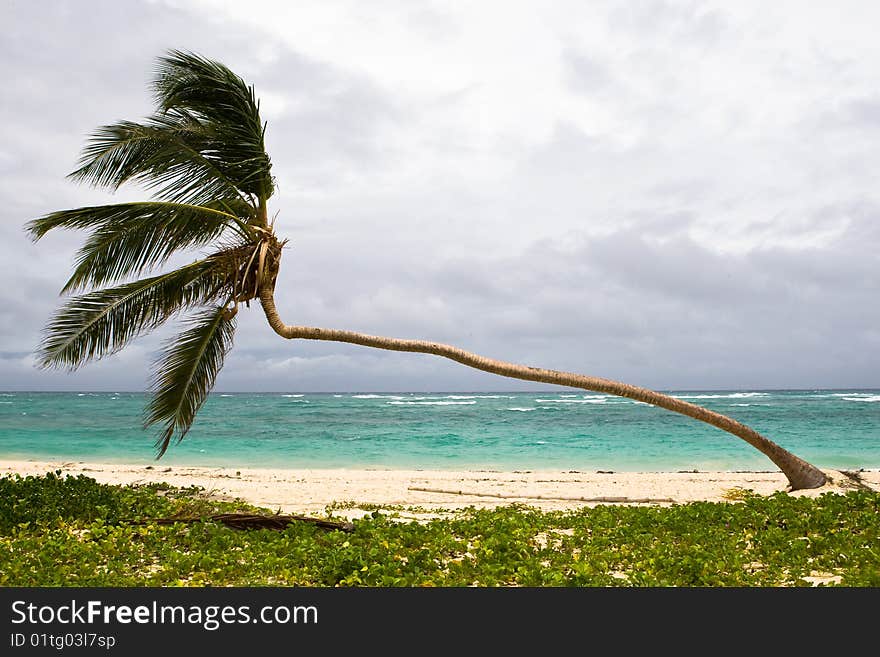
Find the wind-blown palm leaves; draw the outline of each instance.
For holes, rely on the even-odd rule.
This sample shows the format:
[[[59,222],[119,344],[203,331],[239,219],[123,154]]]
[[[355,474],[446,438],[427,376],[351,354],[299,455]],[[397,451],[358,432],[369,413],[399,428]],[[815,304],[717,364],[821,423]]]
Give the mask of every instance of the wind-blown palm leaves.
[[[77,256],[73,274],[61,292],[70,293],[102,287],[69,299],[48,324],[38,355],[41,366],[74,368],[111,354],[180,313],[195,311],[184,332],[168,343],[155,366],[153,392],[145,417],[145,425],[164,425],[156,445],[161,456],[174,438],[183,439],[212,386],[233,340],[237,304],[256,297],[263,278],[280,255],[280,245],[267,227],[266,204],[274,189],[270,160],[264,149],[264,128],[253,90],[225,66],[190,53],[172,51],[160,60],[153,86],[158,111],[141,123],[125,121],[99,128],[89,139],[71,179],[115,190],[127,182],[138,182],[154,192],[153,200],[57,211],[28,223],[27,229],[35,241],[54,228],[83,229],[91,232]],[[219,244],[219,250],[177,270],[140,279],[180,251]]]

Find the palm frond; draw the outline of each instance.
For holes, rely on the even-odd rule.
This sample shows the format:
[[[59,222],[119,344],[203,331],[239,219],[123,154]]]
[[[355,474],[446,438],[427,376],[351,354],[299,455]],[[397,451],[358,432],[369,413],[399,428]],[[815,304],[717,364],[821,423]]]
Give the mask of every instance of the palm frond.
[[[236,320],[223,306],[211,310],[201,313],[189,322],[189,327],[167,344],[163,355],[155,364],[153,395],[145,415],[145,428],[159,422],[165,425],[156,443],[159,457],[165,453],[176,432],[178,443],[189,430],[196,415],[212,388],[227,353],[232,346]]]
[[[201,134],[207,138],[216,160],[223,163],[225,173],[239,185],[239,189],[259,199],[268,199],[274,191],[270,160],[265,150],[265,125],[259,116],[259,104],[255,97],[254,89],[224,65],[192,53],[172,49],[165,57],[160,58],[153,86],[159,109],[166,114],[177,114],[198,122],[201,127]]]
[[[248,239],[236,217],[207,207],[168,203],[147,202],[79,209],[47,216],[46,224],[55,221],[91,221],[96,228],[77,254],[74,272],[63,288],[62,294],[88,286],[101,286],[132,276],[138,276],[146,270],[166,262],[176,251],[202,246],[214,242],[228,229],[235,230],[241,238]]]
[[[24,226],[32,240],[38,240],[51,230],[58,228],[67,229],[91,229],[98,230],[112,228],[114,224],[141,221],[172,222],[179,224],[192,222],[203,226],[210,231],[225,225],[242,227],[241,204],[230,207],[224,202],[209,202],[199,205],[158,201],[146,201],[85,207],[56,211],[30,221]]]
[[[198,204],[217,199],[248,201],[247,190],[242,189],[240,182],[230,176],[229,163],[224,163],[217,151],[213,136],[197,120],[177,112],[166,115],[151,117],[145,124],[126,121],[101,127],[92,134],[81,155],[78,168],[69,175],[71,179],[117,190],[124,182],[135,181],[156,192],[160,199]]]
[[[168,273],[75,297],[68,301],[49,322],[37,354],[41,367],[64,367],[74,370],[86,362],[117,352],[134,338],[157,327],[181,310],[214,300],[229,284],[227,263],[221,258],[210,257]]]

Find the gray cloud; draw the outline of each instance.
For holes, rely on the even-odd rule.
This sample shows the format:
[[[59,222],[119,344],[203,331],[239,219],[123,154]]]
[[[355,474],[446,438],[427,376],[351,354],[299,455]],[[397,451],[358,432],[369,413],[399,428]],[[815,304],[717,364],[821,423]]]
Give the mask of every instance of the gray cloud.
[[[365,169],[374,169],[383,167],[383,158],[392,155],[380,137],[383,131],[406,120],[406,111],[364,77],[343,71],[281,48],[277,56],[254,76],[253,83],[272,97],[277,105],[267,136],[267,146],[272,153],[280,153],[273,162],[282,191],[296,192],[305,188],[331,188],[340,177],[352,176]]]

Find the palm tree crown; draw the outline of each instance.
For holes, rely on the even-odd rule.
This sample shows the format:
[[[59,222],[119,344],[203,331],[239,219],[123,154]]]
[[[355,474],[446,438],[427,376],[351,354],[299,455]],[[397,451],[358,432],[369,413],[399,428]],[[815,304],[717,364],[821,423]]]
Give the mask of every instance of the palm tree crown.
[[[74,270],[62,291],[67,293],[94,290],[71,298],[49,322],[38,354],[41,366],[75,369],[90,361],[117,352],[136,337],[145,334],[181,313],[190,313],[184,331],[166,345],[155,367],[152,397],[145,416],[145,425],[162,424],[157,446],[161,456],[173,438],[183,439],[213,385],[234,337],[236,304],[256,298],[264,275],[281,251],[267,224],[266,204],[275,187],[264,143],[265,124],[261,122],[253,88],[221,64],[190,53],[172,51],[160,59],[153,85],[157,111],[141,123],[125,121],[99,128],[89,139],[71,179],[116,190],[125,182],[139,182],[154,192],[154,200],[56,211],[29,223],[27,229],[35,241],[54,228],[86,229],[91,233],[77,255]],[[141,278],[163,264],[177,251],[212,246],[214,253],[170,272]]]
[[[768,456],[785,473],[794,489],[819,487],[827,480],[821,471],[736,420],[682,400],[644,388],[600,378],[497,361],[445,344],[368,335],[356,332],[284,324],[275,308],[274,293],[283,245],[267,220],[267,203],[275,188],[264,144],[265,129],[253,89],[224,65],[190,53],[172,50],[160,60],[153,84],[157,111],[142,123],[121,122],[99,128],[89,139],[72,179],[115,190],[127,182],[137,182],[154,191],[154,200],[62,210],[29,222],[26,228],[35,241],[54,228],[86,229],[91,233],[77,255],[74,271],[61,292],[82,293],[69,299],[48,324],[38,353],[41,366],[75,369],[89,361],[117,352],[132,340],[182,313],[189,313],[184,330],[166,344],[154,368],[152,396],[145,413],[145,426],[162,425],[157,442],[158,456],[164,454],[172,440],[184,438],[215,381],[232,343],[238,306],[258,297],[270,327],[283,338],[339,341],[382,349],[432,354],[502,376],[609,393],[627,397],[687,415],[738,436]],[[208,255],[168,273],[153,274],[178,251],[206,247],[213,249]]]

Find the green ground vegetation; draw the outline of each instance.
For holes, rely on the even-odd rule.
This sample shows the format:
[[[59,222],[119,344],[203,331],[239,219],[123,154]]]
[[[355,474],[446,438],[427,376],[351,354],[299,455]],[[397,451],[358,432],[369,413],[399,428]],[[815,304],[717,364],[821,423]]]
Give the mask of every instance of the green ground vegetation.
[[[282,530],[237,530],[211,520],[163,525],[149,520],[160,518],[205,518],[216,513],[274,511],[210,499],[202,489],[161,485],[107,486],[83,475],[62,477],[60,471],[37,477],[5,476],[0,479],[0,586],[375,586],[682,587],[880,586],[880,493],[855,489],[845,494],[826,493],[814,499],[779,493],[765,497],[741,490],[722,503],[692,503],[662,507],[602,505],[568,512],[545,512],[517,504],[486,510],[471,508],[430,517],[421,510],[340,504],[326,508],[326,517],[339,519],[341,513],[358,507],[364,514],[349,532],[324,529],[308,523],[295,523]]]

